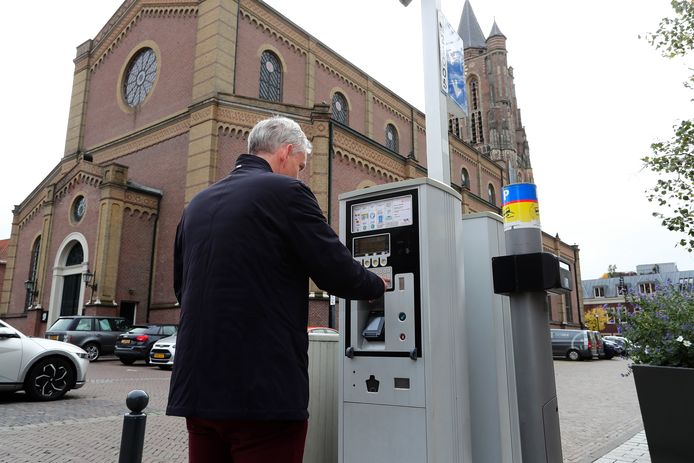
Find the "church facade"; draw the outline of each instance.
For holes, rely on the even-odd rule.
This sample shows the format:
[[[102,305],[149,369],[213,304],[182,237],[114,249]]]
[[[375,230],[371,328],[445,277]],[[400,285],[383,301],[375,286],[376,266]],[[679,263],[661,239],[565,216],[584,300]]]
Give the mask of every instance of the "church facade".
[[[342,192],[426,175],[425,117],[421,112],[260,0],[126,0],[96,37],[78,46],[64,155],[42,182],[15,208],[0,294],[0,316],[27,334],[41,335],[59,315],[121,315],[136,323],[177,323],[180,309],[172,288],[172,249],[176,226],[182,211],[195,194],[227,174],[246,147],[247,134],[257,121],[279,113],[298,121],[315,147],[310,162],[300,178],[312,189],[333,228],[337,229],[337,197]],[[514,95],[512,70],[506,65],[504,36],[494,32],[484,43],[466,42],[471,110],[467,118],[451,117],[449,134],[452,186],[461,193],[463,212],[500,211],[502,187],[510,182],[532,181],[527,142]],[[567,296],[552,301],[552,321],[561,324],[580,324],[580,291]],[[578,248],[544,234],[545,247],[570,265],[576,281],[581,282]],[[312,325],[328,325],[329,295],[313,285],[309,294]],[[474,14],[466,1],[460,25],[466,17]],[[505,77],[501,80],[488,71],[490,65]]]

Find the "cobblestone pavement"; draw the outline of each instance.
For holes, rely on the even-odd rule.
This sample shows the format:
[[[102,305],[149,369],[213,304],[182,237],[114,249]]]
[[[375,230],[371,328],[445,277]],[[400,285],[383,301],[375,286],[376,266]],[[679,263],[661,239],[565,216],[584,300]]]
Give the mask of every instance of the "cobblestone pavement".
[[[87,384],[83,388],[69,392],[63,400],[46,403],[31,402],[21,393],[0,397],[0,463],[85,462],[108,463],[118,461],[126,394],[133,389],[143,389],[150,395],[143,460],[148,463],[183,462],[187,461],[187,438],[184,419],[164,416],[170,373],[139,363],[127,367],[114,360],[100,360],[90,365]],[[563,450],[565,463],[589,463],[607,454],[643,429],[632,377],[621,377],[627,370],[627,362],[619,359],[607,361],[573,362],[555,361]],[[622,462],[620,460],[600,459],[600,463]]]
[[[651,463],[645,432],[641,431],[629,440],[617,448],[595,461],[595,463]]]

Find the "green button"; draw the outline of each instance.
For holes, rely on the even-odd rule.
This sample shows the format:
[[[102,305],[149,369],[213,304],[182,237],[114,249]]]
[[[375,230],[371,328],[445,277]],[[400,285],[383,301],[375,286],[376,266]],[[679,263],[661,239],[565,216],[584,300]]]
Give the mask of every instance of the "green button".
[[[400,321],[405,321],[406,317],[407,317],[405,313],[403,312],[399,313],[399,317],[398,315]]]

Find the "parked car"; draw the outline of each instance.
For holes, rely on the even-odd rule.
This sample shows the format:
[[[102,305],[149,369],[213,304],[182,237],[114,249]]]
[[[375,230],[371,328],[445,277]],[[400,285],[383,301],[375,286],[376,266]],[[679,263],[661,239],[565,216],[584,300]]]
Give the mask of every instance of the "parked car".
[[[130,365],[139,360],[144,360],[149,364],[150,352],[155,342],[166,337],[176,334],[177,330],[177,325],[150,324],[146,325],[137,325],[133,327],[128,331],[118,336],[115,348],[115,354],[123,364]]]
[[[586,359],[591,359],[598,356],[597,345],[594,334],[588,330],[562,329],[551,329],[552,352],[554,357],[567,358],[574,361]]]
[[[58,318],[43,336],[48,339],[66,342],[77,345],[86,351],[90,361],[95,361],[102,355],[108,355],[114,352],[116,340],[120,334],[126,332],[129,328],[129,324],[126,319],[121,317],[89,316],[63,316]]]
[[[608,335],[603,337],[605,340],[609,340],[619,345],[622,350],[622,354],[620,355],[627,356],[628,356],[628,348],[629,342],[626,338],[621,336]]]
[[[604,344],[604,342],[601,333],[597,331],[591,331],[596,346],[597,354],[597,358],[601,359],[605,357]]]
[[[607,359],[611,359],[617,356],[623,356],[623,349],[615,342],[608,339],[604,339],[604,355],[600,358]]]
[[[333,328],[318,326],[310,326],[306,329],[309,334],[313,333],[314,334],[339,334],[339,331]]]
[[[39,338],[28,337],[0,319],[0,391],[7,392],[12,392],[23,389],[33,399],[43,401],[55,400],[64,396],[69,390],[81,388],[85,384],[87,371],[89,363],[87,352],[80,348],[71,344]]]
[[[158,366],[161,369],[168,369],[172,368],[174,361],[177,335],[173,335],[159,340],[154,343],[149,355],[149,360],[150,364]]]

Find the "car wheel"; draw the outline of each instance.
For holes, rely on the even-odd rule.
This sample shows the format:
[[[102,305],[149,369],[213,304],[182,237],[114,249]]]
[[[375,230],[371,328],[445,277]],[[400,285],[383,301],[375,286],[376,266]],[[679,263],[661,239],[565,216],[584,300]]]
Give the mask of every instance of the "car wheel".
[[[94,343],[86,343],[82,348],[87,352],[89,361],[93,361],[97,360],[100,356],[100,349],[98,345]]]
[[[130,365],[134,364],[135,360],[136,359],[124,358],[120,358],[121,363],[122,363],[125,365]]]
[[[580,360],[580,355],[578,351],[574,350],[570,350],[567,354],[567,357],[569,360],[576,361]]]
[[[66,359],[58,357],[51,357],[39,361],[29,372],[25,380],[25,390],[30,397],[36,400],[45,401],[60,399],[73,385],[75,380],[75,372],[74,367],[70,361]]]

